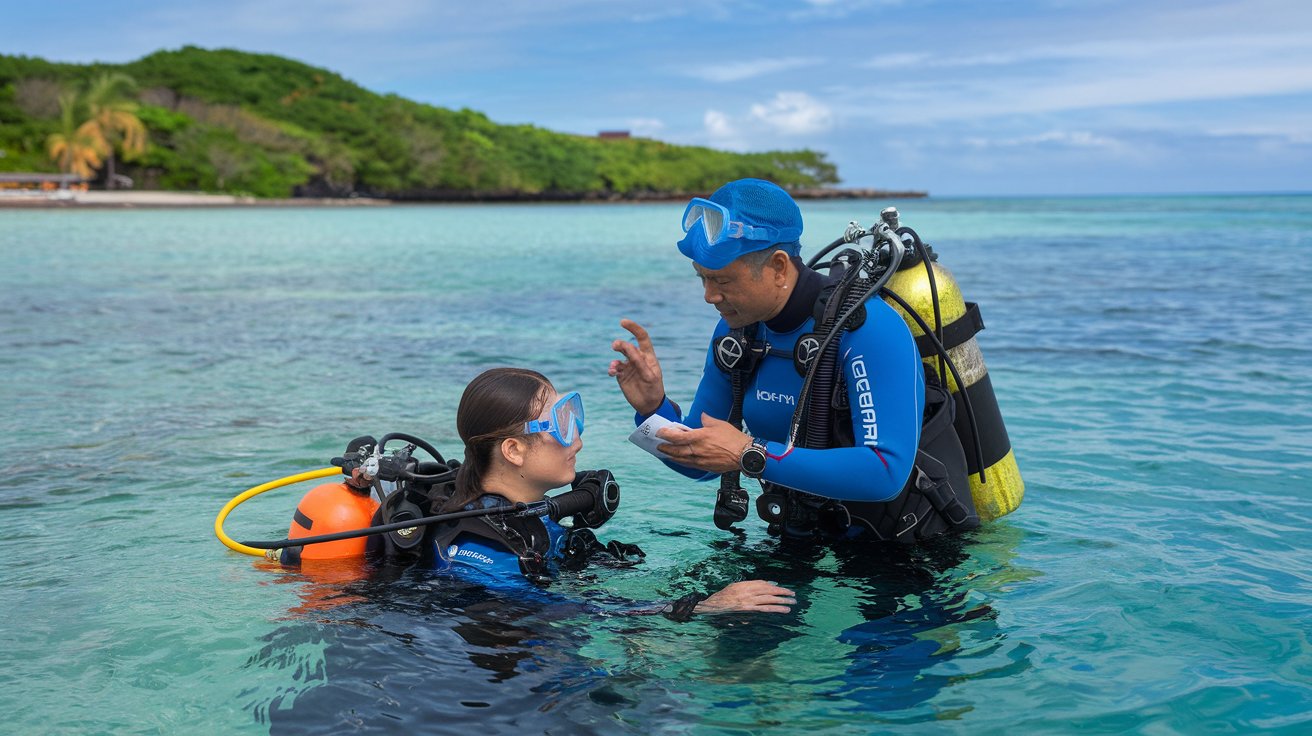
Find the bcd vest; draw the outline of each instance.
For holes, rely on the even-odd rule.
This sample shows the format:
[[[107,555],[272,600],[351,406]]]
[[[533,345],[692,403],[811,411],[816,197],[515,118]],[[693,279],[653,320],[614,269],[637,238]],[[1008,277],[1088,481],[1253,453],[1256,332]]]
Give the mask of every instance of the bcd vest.
[[[896,497],[886,502],[837,501],[762,481],[763,492],[756,502],[758,514],[770,524],[769,532],[794,537],[838,538],[846,535],[853,524],[862,525],[879,540],[912,543],[951,531],[972,529],[979,525],[970,491],[965,453],[953,424],[956,404],[931,367],[925,366],[925,407],[915,463],[907,483]],[[829,396],[798,397],[807,407],[806,425],[811,431],[797,445],[818,449],[856,446],[842,365],[835,365]],[[729,422],[740,428],[745,387],[766,355],[788,355],[756,340],[757,325],[732,330],[717,342],[714,350],[716,365],[729,374],[734,396]],[[790,357],[799,373],[805,376],[811,361],[822,359],[817,350],[824,334],[820,330],[799,337]],[[716,510],[716,525],[726,529],[724,503],[746,504],[746,493],[738,485],[738,472],[724,474]],[[817,326],[832,322],[841,304],[843,296],[834,294],[838,279],[831,279],[821,291],[812,314]],[[855,330],[865,321],[864,304],[842,329]],[[813,435],[823,436],[823,441],[815,443]]]

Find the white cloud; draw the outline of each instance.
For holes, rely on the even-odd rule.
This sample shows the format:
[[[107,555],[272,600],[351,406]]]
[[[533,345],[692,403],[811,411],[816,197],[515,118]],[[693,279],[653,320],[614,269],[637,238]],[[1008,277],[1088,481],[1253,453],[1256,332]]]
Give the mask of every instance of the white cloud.
[[[882,8],[899,6],[904,4],[904,0],[804,0],[807,7],[788,13],[788,17],[795,20],[834,19],[843,18],[852,14],[874,7]]]
[[[653,118],[631,118],[626,121],[627,126],[633,135],[641,137],[656,137],[666,128],[665,124],[662,120]]]
[[[1111,69],[1148,64],[1155,66],[1184,66],[1195,63],[1221,63],[1228,59],[1278,59],[1282,49],[1303,55],[1307,47],[1306,37],[1301,33],[1278,32],[1244,35],[1227,33],[1179,38],[1127,37],[1039,45],[1031,47],[1015,46],[1005,51],[990,51],[982,53],[895,53],[876,56],[859,65],[864,68],[883,69],[948,69],[1008,66],[1027,64],[1078,64],[1080,68]]]
[[[1120,141],[1108,136],[1101,135],[1088,131],[1077,130],[1073,131],[1054,130],[1034,135],[1010,138],[993,139],[977,137],[965,138],[966,145],[976,149],[1034,147],[1043,145],[1073,148],[1120,150],[1126,146]]]
[[[768,103],[751,105],[751,117],[780,133],[794,135],[821,132],[829,129],[832,125],[832,114],[829,108],[803,92],[780,92]]]
[[[916,54],[887,55],[866,63],[865,67],[900,71],[876,84],[862,84],[831,92],[831,99],[846,101],[845,114],[878,119],[884,124],[911,124],[935,121],[973,121],[981,118],[1172,103],[1237,99],[1312,92],[1312,47],[1300,33],[1273,33],[1248,36],[1202,36],[1175,40],[1115,39],[1065,45],[1046,45],[1004,53],[947,55],[918,59]],[[988,74],[940,73],[941,68],[965,69],[990,66]]]
[[[1290,127],[1270,124],[1261,124],[1219,128],[1207,128],[1200,131],[1204,135],[1216,138],[1243,137],[1268,139],[1277,143],[1285,143],[1293,145],[1305,145],[1312,144],[1312,123],[1306,124],[1296,124]]]
[[[861,64],[863,68],[882,69],[892,69],[918,67],[922,67],[931,62],[934,57],[926,53],[916,52],[888,54],[877,56]]]
[[[294,0],[240,0],[202,22],[207,26],[255,34],[264,37],[308,32],[312,30],[370,32],[381,32],[403,30],[429,16],[430,11],[425,3],[417,0],[320,0],[308,14],[305,5]],[[169,7],[159,10],[159,17],[168,19],[181,26],[199,28],[197,8]]]
[[[750,148],[747,137],[730,116],[718,110],[708,109],[703,117],[704,133],[702,139],[693,139],[686,142],[697,145],[706,145],[725,150],[744,151]]]
[[[731,124],[727,115],[719,111],[708,109],[705,113],[703,120],[705,129],[708,135],[714,139],[724,139],[736,136],[736,132]]]
[[[767,58],[701,66],[682,70],[685,75],[711,82],[734,82],[783,71],[820,64],[823,60],[816,58],[794,57]]]

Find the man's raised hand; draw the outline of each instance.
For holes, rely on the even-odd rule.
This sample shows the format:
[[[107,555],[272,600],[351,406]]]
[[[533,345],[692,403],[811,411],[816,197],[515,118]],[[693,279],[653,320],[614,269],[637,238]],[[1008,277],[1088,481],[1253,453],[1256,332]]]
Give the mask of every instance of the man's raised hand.
[[[626,399],[637,412],[649,416],[659,408],[665,397],[662,371],[648,332],[640,325],[630,319],[621,319],[620,326],[632,334],[637,344],[624,340],[614,340],[611,349],[623,355],[624,360],[612,360],[609,366],[608,375],[615,377]]]

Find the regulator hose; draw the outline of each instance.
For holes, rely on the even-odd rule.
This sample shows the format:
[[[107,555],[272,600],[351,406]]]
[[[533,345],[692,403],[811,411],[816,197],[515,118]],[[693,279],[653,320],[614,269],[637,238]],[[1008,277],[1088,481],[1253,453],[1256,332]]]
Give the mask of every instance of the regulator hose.
[[[811,364],[804,379],[790,428],[786,448],[790,450],[796,445],[796,441],[807,407],[814,399],[811,393],[812,387],[815,382],[820,361],[819,357],[842,332],[844,326],[862,304],[875,294],[879,292],[898,269],[904,254],[904,245],[899,235],[885,225],[874,233],[877,247],[880,239],[887,241],[890,247],[890,262],[884,271],[849,308],[845,309],[835,321],[833,327],[821,342],[817,350],[818,356]],[[844,305],[850,303],[845,299]]]
[[[341,469],[335,466],[289,476],[250,488],[227,502],[216,517],[214,524],[214,531],[218,539],[230,549],[245,554],[258,557],[266,557],[265,550],[240,543],[233,540],[223,531],[223,523],[227,517],[237,506],[255,496],[278,488],[309,480],[341,475]]]
[[[836,374],[840,344],[833,340],[815,359],[817,364],[813,383],[807,401],[819,401],[819,411],[810,410],[806,412],[806,432],[803,438],[803,447],[824,448],[828,446],[831,427],[832,407],[830,403],[837,379]],[[858,279],[852,279],[841,286],[835,296],[842,295],[843,300],[838,306],[838,314],[855,313],[854,307],[861,303],[854,287],[860,283]],[[845,329],[845,322],[836,322],[825,326],[828,331]],[[859,274],[859,266],[853,266],[853,274]]]
[[[909,235],[912,241],[915,252],[922,262],[925,268],[929,288],[934,317],[934,332],[937,342],[941,345],[944,340],[940,306],[932,260],[927,248],[917,233],[909,228],[902,228],[897,231],[900,237],[904,234]],[[946,384],[945,354],[941,351],[938,355],[938,371],[940,380]]]
[[[881,289],[881,295],[893,299],[915,320],[932,343],[941,361],[945,363],[948,370],[960,389],[956,396],[961,396],[974,440],[973,444],[978,468],[978,474],[981,484],[987,483],[981,444],[975,415],[969,395],[964,389],[965,385],[959,372],[943,344],[937,338],[923,318],[900,296],[888,289]]]
[[[397,439],[413,444],[427,452],[434,459],[440,464],[446,465],[446,461],[439,451],[432,445],[423,439],[407,433],[399,432],[392,432],[385,435],[378,441],[377,446],[380,451],[384,448],[389,441]]]
[[[806,264],[809,268],[817,269],[821,266],[817,264],[824,256],[841,246],[850,242],[846,237],[840,237],[823,248],[818,252],[809,258]]]
[[[288,547],[330,542],[379,534],[465,518],[496,515],[548,516],[556,521],[592,509],[598,502],[598,493],[603,494],[603,501],[612,501],[609,487],[594,489],[580,487],[533,503],[518,502],[511,505],[446,513],[370,527],[296,539],[289,538],[273,541],[258,541],[234,542],[227,538],[218,527],[224,516],[236,505],[256,494],[248,491],[228,503],[216,521],[216,531],[224,543],[234,550],[260,557],[268,556],[265,550],[276,550]],[[283,479],[251,490],[260,493],[295,481]],[[315,474],[323,470],[292,477],[302,479],[324,476]],[[616,485],[612,503],[618,504],[618,489]],[[334,467],[333,472],[341,472]]]

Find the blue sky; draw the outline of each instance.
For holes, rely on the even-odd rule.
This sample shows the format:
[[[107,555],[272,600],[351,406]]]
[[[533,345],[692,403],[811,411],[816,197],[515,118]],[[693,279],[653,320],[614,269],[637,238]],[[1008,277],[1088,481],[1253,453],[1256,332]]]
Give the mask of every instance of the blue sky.
[[[59,2],[6,2],[0,17],[0,51],[68,61],[128,61],[158,49],[192,44],[280,54],[329,68],[371,89],[438,105],[479,109],[498,122],[523,123],[583,134],[618,128],[669,141],[736,150],[809,147],[829,153],[846,185],[922,189],[938,195],[1312,191],[1312,3],[1305,0],[1024,0],[985,2],[914,0],[825,0],[759,1],[503,0],[235,0],[225,3],[63,0]]]

